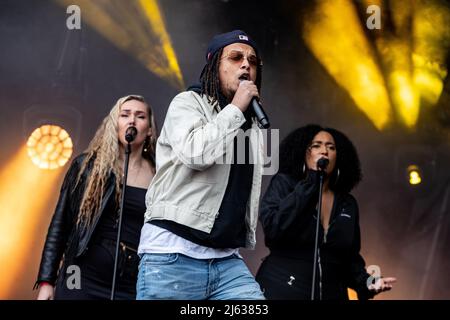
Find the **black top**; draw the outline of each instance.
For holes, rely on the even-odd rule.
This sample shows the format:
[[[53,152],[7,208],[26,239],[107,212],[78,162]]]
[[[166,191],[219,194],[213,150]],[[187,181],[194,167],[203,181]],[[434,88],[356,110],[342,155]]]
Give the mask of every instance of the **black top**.
[[[253,164],[250,163],[250,154],[251,150],[248,138],[246,136],[245,145],[245,160],[243,164],[238,163],[238,160],[242,161],[237,153],[243,150],[238,150],[237,141],[237,137],[234,138],[234,160],[231,166],[227,187],[219,209],[219,213],[214,223],[214,225],[210,233],[203,232],[168,220],[153,220],[148,223],[150,223],[166,229],[177,235],[182,237],[197,244],[213,248],[234,248],[245,247],[246,239],[246,230],[245,217],[253,179]],[[251,128],[251,119],[250,114],[247,110],[244,114],[247,120],[240,128],[245,131]]]
[[[144,215],[146,210],[145,201],[146,189],[130,186],[126,186],[126,190],[124,202],[124,213],[122,218],[121,241],[135,249],[138,247],[141,228],[144,222]],[[95,231],[95,236],[116,241],[117,237],[119,212],[114,193],[109,199],[104,211]]]
[[[306,179],[300,181],[289,175],[280,173],[274,176],[262,200],[260,218],[264,229],[266,246],[270,249],[270,255],[289,259],[268,259],[268,261],[292,261],[305,270],[297,270],[297,277],[302,277],[306,279],[295,279],[297,283],[311,283],[314,254],[315,235],[317,216],[317,207],[319,192],[319,177],[318,172],[309,170]],[[318,283],[322,286],[323,299],[332,298],[343,298],[347,287],[355,289],[361,298],[370,296],[365,282],[369,276],[365,269],[365,262],[359,253],[360,247],[359,213],[356,200],[349,194],[343,194],[335,193],[334,201],[327,234],[325,234],[321,223],[319,229],[319,256],[320,262],[318,266],[321,270],[317,270]],[[302,289],[307,291],[305,296],[309,296],[312,285],[308,285]],[[290,266],[281,266],[286,269]]]

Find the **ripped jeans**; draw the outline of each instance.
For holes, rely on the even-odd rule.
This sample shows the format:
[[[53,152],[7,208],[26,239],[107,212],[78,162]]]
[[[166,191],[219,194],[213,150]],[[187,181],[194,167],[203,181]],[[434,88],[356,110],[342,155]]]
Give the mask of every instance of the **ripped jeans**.
[[[232,300],[265,300],[262,291],[242,259],[235,254],[228,257],[215,259],[195,259],[179,253],[144,253],[139,264],[139,269],[137,285],[137,300]]]

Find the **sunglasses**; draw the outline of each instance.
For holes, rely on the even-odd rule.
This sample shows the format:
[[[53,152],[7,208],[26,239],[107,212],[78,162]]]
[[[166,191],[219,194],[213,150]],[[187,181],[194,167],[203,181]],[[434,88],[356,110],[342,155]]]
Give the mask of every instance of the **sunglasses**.
[[[221,58],[223,59],[227,58],[230,61],[234,63],[240,63],[243,61],[244,57],[246,57],[250,65],[255,66],[255,67],[262,64],[261,60],[255,55],[251,54],[247,56],[245,56],[243,52],[237,51],[231,51],[229,54]]]

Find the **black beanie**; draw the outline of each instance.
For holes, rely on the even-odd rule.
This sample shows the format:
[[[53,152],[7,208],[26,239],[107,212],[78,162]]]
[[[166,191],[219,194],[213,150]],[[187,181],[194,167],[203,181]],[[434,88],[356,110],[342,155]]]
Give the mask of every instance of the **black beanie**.
[[[226,46],[235,43],[243,43],[249,45],[254,49],[257,56],[258,54],[256,44],[244,31],[240,30],[235,30],[230,32],[219,34],[213,37],[208,46],[206,54],[206,60],[208,61],[217,51]]]

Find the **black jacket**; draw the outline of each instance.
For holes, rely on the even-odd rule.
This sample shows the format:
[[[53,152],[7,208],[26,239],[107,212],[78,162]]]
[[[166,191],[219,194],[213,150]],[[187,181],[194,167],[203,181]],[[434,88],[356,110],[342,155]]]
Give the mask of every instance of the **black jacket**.
[[[306,179],[299,181],[293,177],[286,174],[278,174],[274,176],[262,200],[260,217],[265,233],[265,241],[272,255],[276,255],[291,258],[302,262],[298,264],[304,266],[306,270],[299,271],[305,278],[305,283],[309,283],[306,278],[310,276],[313,264],[315,235],[317,216],[316,206],[318,202],[319,190],[318,172],[310,170]],[[356,290],[360,299],[365,299],[372,296],[367,287],[366,282],[369,276],[365,269],[365,263],[360,253],[360,235],[358,206],[356,200],[349,194],[335,193],[335,198],[330,218],[328,231],[325,236],[321,223],[319,228],[320,272],[324,282],[320,284],[326,292],[328,283],[333,283],[333,287],[327,291],[331,298],[345,298],[343,294],[348,286]],[[267,259],[272,262],[277,259]]]
[[[81,225],[77,225],[78,214],[85,187],[86,179],[92,171],[92,160],[87,166],[80,179],[80,181],[75,188],[76,182],[81,165],[86,155],[82,154],[74,159],[65,177],[60,191],[60,195],[49,227],[42,255],[40,267],[35,287],[41,282],[48,282],[54,285],[56,281],[61,260],[64,253],[64,265],[68,265],[73,259],[82,255],[87,249],[89,241],[101,215],[110,197],[114,196],[115,188],[115,176],[111,174],[106,183],[105,190],[100,209],[100,214],[97,214],[90,226]]]

